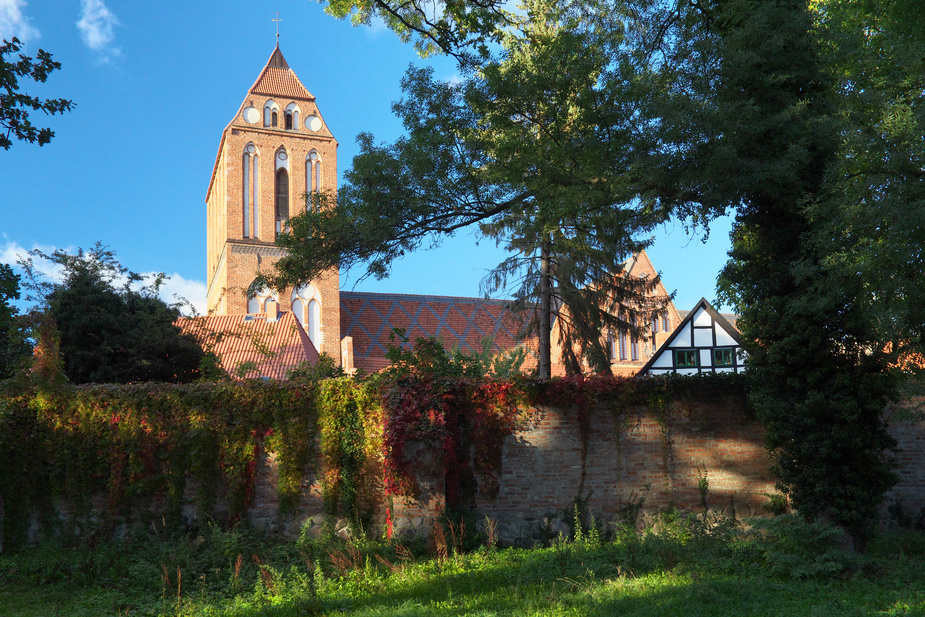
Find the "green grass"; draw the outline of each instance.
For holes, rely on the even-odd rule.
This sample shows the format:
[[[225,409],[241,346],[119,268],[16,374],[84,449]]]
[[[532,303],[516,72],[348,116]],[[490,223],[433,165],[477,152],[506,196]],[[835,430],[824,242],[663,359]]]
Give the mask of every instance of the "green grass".
[[[571,541],[559,540],[544,548],[494,550],[484,546],[467,553],[421,547],[409,552],[399,545],[366,543],[358,547],[337,541],[272,542],[252,532],[209,529],[181,537],[142,536],[132,541],[95,546],[37,546],[13,555],[0,555],[0,614],[6,617],[131,615],[199,617],[220,616],[232,617],[330,615],[406,617],[424,615],[646,616],[805,615],[811,616],[894,615],[925,615],[925,536],[910,532],[883,534],[861,555],[840,551],[838,533],[822,525],[811,525],[783,516],[749,531],[725,521],[708,525],[693,517],[665,518],[658,529],[640,533],[624,532],[606,542],[593,533]]]

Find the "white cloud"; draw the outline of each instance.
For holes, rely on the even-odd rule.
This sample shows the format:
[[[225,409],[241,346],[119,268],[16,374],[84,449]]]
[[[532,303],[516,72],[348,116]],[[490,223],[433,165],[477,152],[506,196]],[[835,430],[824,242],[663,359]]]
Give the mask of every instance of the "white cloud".
[[[183,315],[192,315],[194,310],[196,314],[203,315],[207,314],[206,301],[207,290],[205,282],[187,279],[174,272],[162,286],[159,294],[160,298],[169,304],[173,304],[179,301],[185,303],[181,308]],[[155,273],[146,273],[145,276],[151,276]]]
[[[187,279],[175,273],[164,282],[159,291],[159,297],[168,304],[175,304],[182,302],[181,310],[186,316],[195,312],[202,315],[206,314],[206,298],[207,290],[204,282]],[[2,234],[3,244],[0,248],[0,262],[13,266],[15,271],[22,276],[24,272],[16,263],[28,257],[29,250]],[[63,279],[63,268],[45,259],[33,258],[33,268],[38,278],[60,283]],[[32,248],[39,249],[46,254],[52,254],[57,247],[34,244]],[[140,273],[148,280],[153,279],[157,272]],[[64,251],[71,254],[76,253],[76,248],[70,247]],[[119,286],[125,282],[121,281],[114,281],[114,285]],[[18,305],[25,306],[21,301]]]
[[[22,270],[16,263],[29,257],[28,252],[33,249],[38,249],[47,254],[52,253],[57,247],[34,244],[32,249],[28,249],[9,239],[4,233],[3,238],[5,244],[0,251],[0,262],[11,265],[18,273],[22,274]],[[33,265],[36,275],[58,282],[63,280],[62,268],[45,259],[33,258]],[[75,252],[70,247],[66,252]]]
[[[23,9],[26,5],[25,0],[0,0],[0,40],[11,40],[14,36],[24,43],[40,37],[40,32],[29,24],[29,19],[23,15]]]
[[[121,23],[109,9],[102,0],[81,0],[81,9],[80,18],[76,24],[83,41],[91,50],[99,52],[102,60],[107,61],[121,54],[121,49],[112,45],[115,39],[114,28]]]

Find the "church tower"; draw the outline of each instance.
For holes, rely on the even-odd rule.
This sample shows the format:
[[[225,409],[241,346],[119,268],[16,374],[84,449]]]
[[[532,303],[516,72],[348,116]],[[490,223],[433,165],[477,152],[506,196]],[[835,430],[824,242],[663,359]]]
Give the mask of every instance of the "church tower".
[[[340,363],[339,276],[336,270],[320,278],[280,292],[264,291],[248,298],[246,291],[258,272],[269,270],[284,253],[273,242],[286,225],[289,217],[304,211],[306,193],[314,190],[335,191],[337,142],[327,127],[312,96],[290,68],[277,45],[234,117],[223,132],[206,198],[207,210],[207,252],[208,308],[212,315],[260,314],[275,306],[294,313],[319,353],[325,352]]]

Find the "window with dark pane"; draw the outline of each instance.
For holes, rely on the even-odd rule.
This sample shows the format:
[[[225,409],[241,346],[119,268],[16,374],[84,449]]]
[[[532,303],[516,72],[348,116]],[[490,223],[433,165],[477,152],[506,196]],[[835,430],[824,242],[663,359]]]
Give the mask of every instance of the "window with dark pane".
[[[288,172],[284,167],[277,171],[276,176],[275,204],[276,212],[276,230],[277,234],[281,233],[289,216],[289,183]]]
[[[713,365],[719,367],[734,366],[734,348],[718,348],[713,350]]]
[[[673,350],[675,366],[679,368],[689,368],[698,366],[697,359],[697,350]]]

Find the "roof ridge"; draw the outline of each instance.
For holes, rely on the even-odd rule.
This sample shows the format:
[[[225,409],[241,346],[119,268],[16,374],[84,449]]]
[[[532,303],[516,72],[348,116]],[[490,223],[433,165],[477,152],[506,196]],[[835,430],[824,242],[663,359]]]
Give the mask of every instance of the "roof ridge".
[[[420,294],[389,293],[375,292],[352,291],[340,290],[341,297],[348,296],[362,296],[366,297],[371,296],[375,296],[382,299],[416,299],[420,301],[427,299],[466,301],[474,303],[507,304],[514,302],[513,300],[464,296],[452,296],[442,295]]]

